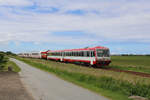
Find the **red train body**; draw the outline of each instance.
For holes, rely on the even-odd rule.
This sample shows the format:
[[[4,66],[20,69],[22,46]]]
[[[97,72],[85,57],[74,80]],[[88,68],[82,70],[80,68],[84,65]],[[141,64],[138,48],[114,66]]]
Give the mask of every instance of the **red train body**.
[[[47,59],[47,54],[49,50],[47,51],[41,52],[41,58],[43,59]]]
[[[22,57],[27,57],[38,58],[38,57],[43,59],[47,59],[63,62],[78,63],[87,64],[85,65],[100,66],[106,66],[110,64],[111,63],[110,54],[109,48],[99,46],[95,47],[89,48],[76,49],[60,50],[49,50],[44,52],[40,52],[40,54],[35,52],[33,57],[33,53],[22,53],[18,55]],[[36,53],[37,55],[37,56],[35,55]],[[28,55],[30,56],[27,56]]]
[[[79,62],[85,64],[92,65],[101,66],[105,66],[109,65],[110,61],[111,63],[109,48],[98,46],[97,47],[89,48],[76,49],[62,50],[54,50],[54,51],[52,50],[47,53],[47,59],[48,59],[64,62]]]

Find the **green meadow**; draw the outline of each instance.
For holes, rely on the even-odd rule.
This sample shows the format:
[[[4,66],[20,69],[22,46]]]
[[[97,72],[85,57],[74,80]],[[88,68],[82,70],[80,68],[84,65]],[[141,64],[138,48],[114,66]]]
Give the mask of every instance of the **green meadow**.
[[[111,63],[109,67],[118,68],[118,69],[127,70],[135,71],[140,72],[150,73],[150,56],[111,56],[112,63]]]

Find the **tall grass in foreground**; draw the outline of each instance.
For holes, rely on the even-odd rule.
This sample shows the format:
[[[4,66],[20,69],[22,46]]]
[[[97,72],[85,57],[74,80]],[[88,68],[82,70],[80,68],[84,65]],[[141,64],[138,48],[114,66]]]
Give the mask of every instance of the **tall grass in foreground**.
[[[75,72],[70,72],[69,70],[61,69],[57,67],[51,67],[51,65],[48,66],[48,65],[38,62],[34,61],[31,61],[30,59],[18,58],[21,60],[35,67],[46,71],[51,72],[62,78],[70,81],[77,84],[82,86],[99,93],[103,94],[105,96],[112,98],[114,100],[125,100],[129,99],[127,97],[132,95],[136,95],[145,97],[150,98],[150,84],[142,84],[142,83],[137,81],[137,82],[132,83],[127,81],[121,80],[106,76],[96,76],[89,74],[81,73],[77,71]]]

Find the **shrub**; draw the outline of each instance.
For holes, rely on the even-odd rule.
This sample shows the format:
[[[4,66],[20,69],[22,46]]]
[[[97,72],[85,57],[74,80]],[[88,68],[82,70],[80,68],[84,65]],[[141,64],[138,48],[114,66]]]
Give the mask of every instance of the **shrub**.
[[[4,54],[0,53],[0,70],[2,70],[3,69],[5,64],[6,64],[7,60],[7,58],[5,58]]]

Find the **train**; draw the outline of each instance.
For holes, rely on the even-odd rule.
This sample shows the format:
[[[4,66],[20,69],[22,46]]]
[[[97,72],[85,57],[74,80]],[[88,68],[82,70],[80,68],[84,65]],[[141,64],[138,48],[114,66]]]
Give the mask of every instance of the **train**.
[[[109,48],[100,46],[95,46],[97,47],[92,47],[76,49],[72,49],[58,50],[50,50],[38,52],[23,53],[19,53],[18,56],[22,57],[37,58],[42,59],[53,60],[61,62],[70,63],[76,63],[83,64],[91,66],[108,66],[111,62],[110,52]]]

